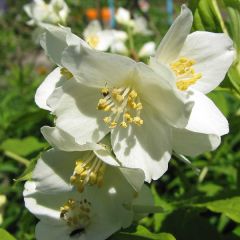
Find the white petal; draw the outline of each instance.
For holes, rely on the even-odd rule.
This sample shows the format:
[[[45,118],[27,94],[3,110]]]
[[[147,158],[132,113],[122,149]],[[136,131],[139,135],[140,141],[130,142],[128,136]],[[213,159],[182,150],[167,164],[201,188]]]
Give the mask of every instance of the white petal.
[[[99,42],[95,48],[96,50],[103,51],[107,51],[111,45],[114,40],[114,37],[111,30],[104,30],[100,32],[97,35],[98,39],[99,37]]]
[[[86,42],[81,39],[72,33],[70,28],[62,27],[64,26],[58,27],[53,25],[47,24],[41,24],[41,27],[45,29],[46,30],[45,34],[41,37],[40,43],[43,48],[48,56],[52,59],[53,62],[60,66],[62,66],[61,57],[62,59],[62,53],[64,49],[68,46],[73,45],[82,45],[87,48],[89,47]]]
[[[141,189],[143,185],[145,177],[144,172],[140,169],[123,168],[119,168],[120,172],[121,172],[128,182],[133,188],[137,193],[140,192]]]
[[[52,194],[58,192],[62,192],[71,191],[72,187],[69,182],[70,182],[70,177],[72,176],[75,165],[76,160],[80,159],[86,156],[87,152],[65,152],[53,149],[43,153],[41,157],[38,161],[33,173],[32,179],[36,182],[36,189],[41,192]]]
[[[111,51],[112,53],[116,53],[126,55],[128,54],[128,49],[125,44],[124,42],[120,41],[114,41],[111,45]]]
[[[57,196],[53,193],[49,195],[42,194],[36,190],[36,183],[32,181],[29,181],[25,183],[25,188],[23,193],[24,197],[25,205],[31,213],[32,213],[37,217],[49,223],[53,222],[59,218],[59,209],[57,205],[58,204],[65,201],[64,196],[63,194],[58,194]]]
[[[205,152],[214,150],[218,147],[221,142],[221,138],[219,136],[211,134],[205,134],[193,132],[185,129],[180,129],[174,128],[173,131],[173,148],[176,153],[191,156],[196,156]]]
[[[78,144],[73,137],[64,131],[56,127],[51,127],[45,126],[41,128],[41,132],[45,138],[49,143],[52,146],[60,150],[65,151],[83,151],[90,150],[99,149],[99,150],[103,148],[101,145],[94,143],[87,143],[83,145]]]
[[[228,122],[226,118],[225,117],[211,100],[206,96],[200,92],[195,91],[193,95],[192,94],[192,99],[194,102],[194,106],[192,110],[188,124],[186,127],[186,129],[194,132],[208,134],[215,134],[219,136],[221,136],[228,133],[229,131]]]
[[[174,89],[169,83],[169,79],[174,78],[172,73],[167,67],[160,63],[159,62],[158,72],[154,71],[146,65],[141,63],[137,63],[136,73],[138,82],[135,90],[141,93],[142,97],[140,96],[141,101],[144,100],[146,104],[150,106],[160,113],[161,117],[167,121],[170,125],[181,127],[186,127],[191,111],[192,107],[192,103],[187,95],[183,95]]]
[[[94,20],[90,22],[84,30],[83,35],[86,40],[89,36],[90,36],[99,32],[103,30],[102,29],[100,22],[98,20]]]
[[[58,67],[49,74],[39,87],[36,92],[35,97],[35,101],[38,106],[43,109],[45,109],[51,111],[51,109],[47,104],[47,100],[54,90],[57,87],[61,85],[65,82],[66,79],[62,76],[60,72],[60,68]]]
[[[82,145],[94,142],[95,144],[102,139],[109,131],[108,127],[104,123],[102,119],[105,117],[105,112],[96,109],[98,102],[98,100],[102,97],[98,89],[87,87],[77,82],[73,78],[62,86],[56,89],[48,100],[49,105],[57,117],[55,125],[75,138],[76,142]]]
[[[55,240],[53,239],[62,240],[72,240],[72,238],[68,235],[69,229],[67,228],[68,227],[63,225],[57,226],[40,221],[36,226],[36,239],[39,240]]]
[[[155,53],[156,44],[153,42],[149,42],[145,43],[142,47],[139,52],[139,57],[146,57],[153,56]]]
[[[145,106],[142,112],[143,112],[141,116],[143,118],[144,124],[141,126],[130,126],[125,129],[114,129],[112,133],[112,142],[113,150],[116,155],[117,159],[121,162],[124,167],[134,168],[138,168],[143,170],[145,175],[145,181],[150,182],[151,179],[155,180],[162,176],[166,171],[168,167],[168,162],[171,156],[171,131],[168,125],[162,122],[157,113],[153,113]]]
[[[196,84],[192,85],[192,88],[200,91],[204,93],[208,93],[218,86],[224,78],[228,70],[234,59],[235,53],[232,40],[226,35],[222,33],[218,33],[204,32],[199,31],[193,33],[188,36],[184,45],[180,53],[181,56],[187,57],[196,61],[196,64],[193,66],[196,73],[202,73],[202,78],[197,81]]]
[[[75,47],[71,46],[66,48],[63,54],[62,64],[72,73],[77,80],[88,86],[99,87],[104,87],[107,82],[108,85],[117,87],[127,78],[129,74],[135,66],[135,62],[129,58],[123,56],[97,51],[93,49],[88,49],[82,46]]]
[[[121,7],[119,8],[118,8],[116,13],[115,16],[117,22],[124,25],[129,26],[133,26],[134,24],[133,20],[131,19],[130,12],[126,9]]]
[[[157,47],[156,57],[159,61],[165,63],[169,63],[177,58],[190,31],[192,26],[193,17],[191,11],[184,5],[182,5],[181,13],[180,14],[176,19],[161,42],[158,48]]]

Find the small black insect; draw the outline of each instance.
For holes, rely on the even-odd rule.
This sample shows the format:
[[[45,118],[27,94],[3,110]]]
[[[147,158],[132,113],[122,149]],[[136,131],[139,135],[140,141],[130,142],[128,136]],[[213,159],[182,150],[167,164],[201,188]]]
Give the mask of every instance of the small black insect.
[[[85,230],[84,228],[80,228],[73,230],[69,235],[70,237],[74,237],[74,236],[82,234]]]

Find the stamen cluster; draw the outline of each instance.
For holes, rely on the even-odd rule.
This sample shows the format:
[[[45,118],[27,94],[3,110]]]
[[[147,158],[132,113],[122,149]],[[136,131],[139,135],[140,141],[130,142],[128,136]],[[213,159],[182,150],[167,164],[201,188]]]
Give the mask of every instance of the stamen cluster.
[[[195,64],[196,64],[195,60],[189,59],[185,57],[181,57],[176,61],[170,64],[171,69],[173,70],[176,75],[178,79],[176,85],[179,90],[184,91],[188,89],[188,87],[194,84],[202,77],[202,73],[195,73],[195,71],[193,67],[191,67]]]
[[[143,125],[143,119],[140,118],[141,111],[143,107],[137,92],[133,89],[129,88],[109,88],[105,87],[101,89],[101,93],[104,97],[99,100],[97,107],[98,110],[102,110],[106,112],[111,112],[109,116],[104,117],[103,121],[110,127],[108,128],[114,128],[119,125],[124,128],[127,128],[129,124],[133,123],[139,126]]]

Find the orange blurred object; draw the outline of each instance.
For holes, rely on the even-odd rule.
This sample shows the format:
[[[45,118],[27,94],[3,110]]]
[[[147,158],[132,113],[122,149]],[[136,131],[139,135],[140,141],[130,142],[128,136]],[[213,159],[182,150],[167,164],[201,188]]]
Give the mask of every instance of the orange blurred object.
[[[103,7],[101,11],[101,14],[102,20],[106,22],[106,21],[110,21],[111,17],[111,12],[110,8],[106,7]]]
[[[88,8],[86,11],[86,15],[89,21],[94,20],[98,18],[98,14],[97,9],[93,8]]]

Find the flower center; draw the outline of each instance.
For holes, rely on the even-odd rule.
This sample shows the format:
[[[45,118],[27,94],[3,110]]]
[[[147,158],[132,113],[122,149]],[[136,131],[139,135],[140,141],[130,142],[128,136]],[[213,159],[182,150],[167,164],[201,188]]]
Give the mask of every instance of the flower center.
[[[100,41],[99,37],[96,35],[91,35],[93,36],[88,36],[86,40],[89,45],[93,48],[96,48]]]
[[[98,103],[97,108],[98,110],[102,110],[106,112],[110,112],[110,116],[104,117],[103,121],[110,127],[108,128],[114,128],[118,125],[124,128],[127,128],[129,124],[133,123],[139,126],[143,125],[143,119],[140,118],[141,111],[143,107],[138,96],[138,94],[134,89],[128,88],[109,88],[105,87],[100,90],[104,98],[101,98]]]
[[[73,74],[66,68],[61,68],[60,71],[61,75],[67,79],[68,80],[72,78],[73,76]]]
[[[202,73],[195,73],[195,71],[193,67],[194,64],[196,64],[195,60],[189,59],[185,57],[181,57],[176,61],[171,63],[170,66],[172,70],[173,70],[177,77],[177,80],[176,85],[179,90],[184,91],[188,89],[188,87],[194,84],[202,77]]]
[[[68,226],[82,230],[80,231],[84,230],[87,226],[89,226],[91,218],[90,216],[91,210],[91,203],[89,202],[85,199],[82,201],[77,201],[73,199],[69,199],[61,208],[60,206],[60,218],[66,222]]]
[[[70,183],[74,186],[76,187],[79,192],[83,192],[84,188],[86,184],[95,185],[99,186],[100,188],[103,184],[103,178],[106,166],[106,164],[99,159],[97,157],[92,151],[89,156],[86,160],[77,160],[76,163],[73,175],[70,178]]]

